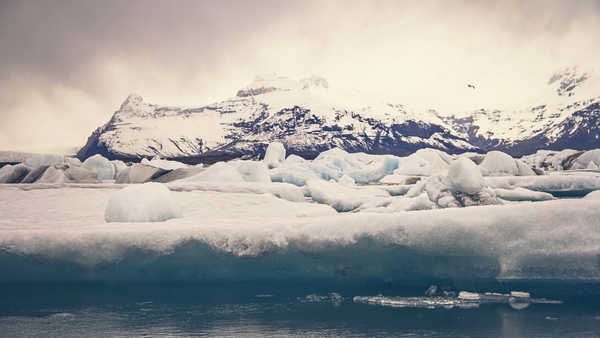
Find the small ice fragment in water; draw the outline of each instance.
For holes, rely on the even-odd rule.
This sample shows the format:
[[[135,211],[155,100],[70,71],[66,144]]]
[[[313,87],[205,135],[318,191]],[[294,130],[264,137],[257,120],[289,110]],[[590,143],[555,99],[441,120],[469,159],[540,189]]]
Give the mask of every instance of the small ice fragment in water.
[[[516,291],[511,291],[510,295],[513,297],[525,298],[529,298],[530,297],[530,293],[526,292]]]
[[[458,298],[468,300],[478,300],[480,299],[480,295],[478,293],[474,293],[466,291],[460,291],[458,297]]]

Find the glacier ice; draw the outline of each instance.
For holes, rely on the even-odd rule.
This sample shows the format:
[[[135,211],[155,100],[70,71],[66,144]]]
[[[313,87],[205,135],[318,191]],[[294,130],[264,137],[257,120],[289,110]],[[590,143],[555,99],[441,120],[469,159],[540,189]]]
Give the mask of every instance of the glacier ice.
[[[597,167],[600,162],[600,149],[590,150],[585,152],[578,157],[577,158],[572,165],[570,169],[587,169],[591,164]]]
[[[263,183],[245,182],[227,185],[203,182],[197,188],[215,188],[194,190],[185,184],[170,194],[182,208],[182,217],[163,223],[105,223],[105,207],[116,191],[109,188],[86,189],[82,188],[22,190],[11,187],[0,187],[1,212],[0,225],[1,268],[0,281],[55,280],[86,281],[135,280],[143,282],[177,280],[187,281],[262,280],[309,278],[338,278],[345,282],[365,278],[399,281],[428,278],[456,278],[600,280],[600,268],[597,263],[600,239],[598,228],[600,201],[584,199],[567,199],[521,204],[426,210],[416,212],[336,214],[329,206],[304,202],[289,202],[269,194]],[[124,200],[123,213],[129,213],[148,193],[137,193]],[[297,186],[270,182],[273,187],[288,186],[302,195]],[[31,208],[31,204],[47,206],[43,208]],[[161,199],[156,209],[166,204]],[[226,188],[241,192],[223,192]],[[166,186],[173,190],[174,182]]]
[[[99,181],[95,172],[82,167],[76,166],[72,166],[64,171],[64,174],[69,182],[78,183],[98,183]]]
[[[221,182],[225,183],[236,182],[244,182],[245,180],[237,169],[232,164],[225,162],[217,162],[207,168],[201,172],[190,177],[184,179],[185,182]]]
[[[185,164],[177,161],[166,160],[158,158],[154,158],[150,160],[146,159],[148,158],[143,158],[141,162],[139,163],[155,167],[166,170],[174,170],[189,167]]]
[[[514,159],[509,155],[505,153],[498,151],[489,151],[485,156],[485,157],[480,165],[480,167],[484,176],[519,176],[519,169]]]
[[[549,193],[538,191],[534,191],[523,188],[517,187],[513,189],[504,189],[500,188],[494,189],[496,196],[504,200],[511,201],[541,201],[550,200],[554,199],[553,195]]]
[[[21,163],[16,165],[6,165],[0,168],[0,183],[18,183],[22,181],[32,169]]]
[[[448,173],[448,178],[452,187],[455,191],[472,194],[482,191],[484,184],[480,169],[476,166],[474,162],[467,158],[462,157],[456,160],[450,165]]]
[[[26,160],[25,163],[28,167],[35,168],[42,166],[46,166],[63,163],[65,162],[65,156],[61,155],[49,154],[35,154]]]
[[[88,158],[83,162],[82,167],[92,171],[92,172],[96,173],[98,180],[110,180],[115,179],[115,167],[109,160],[98,154]]]
[[[177,218],[182,216],[181,208],[173,197],[171,192],[164,184],[152,182],[142,184],[129,186],[113,193],[110,198],[107,204],[104,215],[106,222],[162,222],[173,218]]]
[[[271,142],[268,146],[265,152],[265,155],[263,160],[269,169],[275,168],[280,166],[283,161],[284,161],[286,156],[286,152],[285,148],[282,143],[278,142]]]
[[[587,194],[584,198],[587,199],[600,200],[600,190],[596,190]]]
[[[136,163],[131,166],[121,170],[116,178],[115,183],[122,184],[142,183],[147,182],[153,178],[167,172],[167,171],[159,168],[142,164]]]
[[[231,166],[235,167],[245,181],[250,182],[264,182],[268,183],[271,182],[271,176],[268,169],[266,164],[261,161],[238,160],[228,162]]]

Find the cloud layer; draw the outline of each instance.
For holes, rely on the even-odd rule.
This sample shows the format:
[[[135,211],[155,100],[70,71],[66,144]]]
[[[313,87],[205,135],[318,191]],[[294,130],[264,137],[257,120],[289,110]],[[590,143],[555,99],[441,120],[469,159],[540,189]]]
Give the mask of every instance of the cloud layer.
[[[532,88],[542,86],[555,69],[569,65],[596,66],[600,49],[597,39],[600,32],[600,1],[524,1],[255,1],[9,1],[0,2],[0,100],[2,122],[0,126],[0,150],[55,151],[82,144],[93,129],[106,122],[129,92],[137,92],[151,102],[168,104],[201,105],[232,95],[258,74],[275,72],[295,77],[317,74],[326,77],[333,86],[377,92],[410,104],[449,110],[458,110],[520,102],[533,94]],[[465,91],[465,83],[476,83],[481,89],[474,95]]]

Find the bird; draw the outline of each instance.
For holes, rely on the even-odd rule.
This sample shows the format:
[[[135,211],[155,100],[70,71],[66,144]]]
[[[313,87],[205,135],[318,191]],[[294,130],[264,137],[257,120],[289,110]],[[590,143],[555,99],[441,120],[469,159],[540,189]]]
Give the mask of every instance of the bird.
[[[468,89],[469,88],[476,89],[476,87],[472,84],[467,84]]]

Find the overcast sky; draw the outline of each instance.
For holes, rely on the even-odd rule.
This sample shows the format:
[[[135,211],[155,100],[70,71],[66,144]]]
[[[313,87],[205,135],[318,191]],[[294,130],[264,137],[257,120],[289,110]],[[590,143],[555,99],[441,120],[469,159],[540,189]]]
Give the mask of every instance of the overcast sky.
[[[328,79],[331,86],[376,92],[408,102],[439,109],[460,110],[499,106],[508,102],[519,103],[534,94],[532,88],[543,87],[553,71],[566,66],[596,67],[600,59],[600,1],[355,1],[122,1],[12,1],[0,0],[0,150],[57,151],[82,145],[92,130],[106,122],[130,92],[140,93],[148,102],[175,105],[202,105],[229,97],[259,74],[274,72],[292,77],[320,75]],[[466,83],[476,83],[480,90],[465,96]]]

